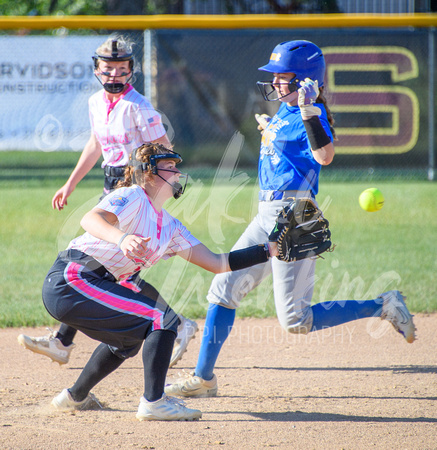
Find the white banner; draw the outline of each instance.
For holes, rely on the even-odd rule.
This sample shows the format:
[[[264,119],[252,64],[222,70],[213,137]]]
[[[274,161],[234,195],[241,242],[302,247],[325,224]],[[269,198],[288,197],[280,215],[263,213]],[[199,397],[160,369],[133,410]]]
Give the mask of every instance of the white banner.
[[[101,87],[93,72],[93,63],[91,58],[98,46],[106,40],[107,36],[68,36],[64,37],[42,36],[1,36],[0,41],[0,150],[31,150],[54,151],[70,150],[81,151],[90,134],[90,127],[88,111],[88,98]]]

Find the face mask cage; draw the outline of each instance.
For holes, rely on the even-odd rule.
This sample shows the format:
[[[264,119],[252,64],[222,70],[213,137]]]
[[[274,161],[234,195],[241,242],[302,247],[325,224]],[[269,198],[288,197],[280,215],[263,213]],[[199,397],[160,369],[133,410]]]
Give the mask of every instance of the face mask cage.
[[[102,85],[102,86],[106,92],[113,94],[117,94],[122,93],[125,87],[129,82],[132,77],[129,78],[126,82],[126,83],[117,82],[113,83],[108,82],[104,83],[97,77]]]
[[[292,93],[297,91],[299,88],[299,83],[300,81],[296,76],[287,83],[273,83],[273,81],[258,81],[257,84],[259,90],[260,90],[261,94],[266,101],[277,101],[287,96]],[[275,88],[276,85],[277,87],[284,86],[288,86],[289,93],[281,96],[279,92]]]
[[[152,174],[156,175],[172,187],[173,191],[173,196],[176,200],[184,193],[187,185],[188,179],[188,174],[173,170],[169,169],[162,169],[157,167],[157,162],[161,160],[166,160],[170,159],[175,161],[177,165],[182,162],[182,157],[177,153],[173,152],[173,153],[153,155],[150,156],[150,162],[140,162],[132,158],[132,164],[134,168],[140,168],[144,172],[150,170]],[[158,173],[162,171],[174,173],[179,173],[179,181],[172,184],[170,183]]]
[[[160,169],[156,168],[156,175],[163,180],[172,187],[173,191],[173,197],[176,199],[180,198],[181,196],[185,191],[187,185],[188,179],[188,175],[187,173],[177,172],[173,170],[167,169]],[[162,171],[174,173],[178,173],[179,175],[179,181],[175,182],[171,184],[161,176],[158,172],[162,172]]]
[[[132,71],[128,73],[122,73],[120,76],[112,77],[110,73],[106,72],[101,72],[94,74],[106,92],[113,94],[117,94],[122,92],[128,83],[132,80],[133,76]],[[128,77],[125,83],[118,81],[108,81],[103,84],[101,77],[103,76],[107,76],[112,78],[116,78],[128,76]]]

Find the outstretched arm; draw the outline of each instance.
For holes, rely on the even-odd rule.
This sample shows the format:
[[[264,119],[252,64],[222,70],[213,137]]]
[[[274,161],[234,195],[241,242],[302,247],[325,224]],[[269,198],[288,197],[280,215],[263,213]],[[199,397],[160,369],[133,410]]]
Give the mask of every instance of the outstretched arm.
[[[209,271],[217,274],[234,270],[238,270],[268,261],[269,257],[278,255],[276,242],[267,242],[268,250],[265,249],[264,245],[260,245],[234,251],[229,253],[219,254],[214,253],[201,243],[189,249],[184,250],[178,253],[182,258]]]

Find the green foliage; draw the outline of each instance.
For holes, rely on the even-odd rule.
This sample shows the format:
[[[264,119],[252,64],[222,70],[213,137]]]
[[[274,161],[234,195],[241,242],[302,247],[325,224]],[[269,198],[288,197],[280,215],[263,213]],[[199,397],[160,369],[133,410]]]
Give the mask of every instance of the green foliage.
[[[107,10],[106,5],[106,0],[78,0],[74,1],[68,0],[22,0],[19,2],[12,2],[8,0],[0,0],[0,9],[5,16],[13,15],[22,16],[28,16],[61,15],[100,15],[105,14]]]
[[[113,0],[21,0],[15,3],[8,0],[0,0],[0,10],[3,15],[31,16],[36,15],[55,15],[59,14],[72,15],[94,15],[117,14],[183,14],[184,9],[182,0],[124,0],[124,2]],[[300,12],[322,12],[326,13],[339,12],[336,0],[295,0],[284,6],[282,2],[272,0],[268,2],[270,12],[278,14],[290,14]],[[266,12],[265,5],[263,10],[243,2],[224,1],[227,14],[234,14],[240,11],[244,14]]]
[[[407,297],[407,302],[413,312],[436,312],[437,308],[434,281],[437,265],[435,258],[437,247],[435,184],[427,182],[395,183],[379,182],[377,186],[384,193],[386,204],[380,212],[366,213],[358,206],[358,197],[362,190],[371,186],[367,183],[347,183],[323,182],[318,200],[330,222],[336,249],[317,262],[313,302],[347,299],[367,299],[376,297],[379,293],[393,288],[403,290]],[[36,187],[33,183],[19,188],[1,187],[2,213],[0,232],[0,271],[2,278],[0,285],[0,327],[45,325],[55,323],[45,311],[41,299],[41,288],[46,273],[55,259],[57,252],[65,248],[70,240],[81,232],[79,222],[82,215],[96,204],[101,191],[101,182],[86,178],[71,196],[67,208],[61,212],[52,210],[50,204],[53,193],[59,186]],[[181,200],[168,202],[167,209],[181,220],[195,236],[216,252],[228,252],[256,212],[256,199],[257,187],[254,180],[243,177],[225,184],[204,183],[197,179]],[[155,286],[175,309],[192,318],[204,317],[207,306],[206,295],[213,275],[193,265],[188,264],[176,256],[144,272],[143,276]],[[271,278],[247,296],[237,314],[241,316],[267,317],[275,315]]]
[[[104,15],[108,14],[123,15],[156,14],[183,14],[183,6],[181,0],[124,0],[124,2],[112,0],[22,0],[19,2],[12,2],[8,0],[0,0],[0,9],[3,15],[31,16],[58,15]]]

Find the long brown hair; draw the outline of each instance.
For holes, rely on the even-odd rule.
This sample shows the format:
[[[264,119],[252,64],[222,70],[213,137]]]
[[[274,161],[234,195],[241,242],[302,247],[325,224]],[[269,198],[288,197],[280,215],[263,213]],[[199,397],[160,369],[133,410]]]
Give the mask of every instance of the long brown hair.
[[[323,87],[319,87],[319,95],[316,101],[316,103],[322,103],[324,106],[327,113],[328,122],[329,122],[331,130],[334,140],[338,140],[335,132],[334,125],[335,121],[327,102],[327,100],[324,94],[324,87],[322,86]]]

